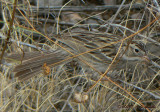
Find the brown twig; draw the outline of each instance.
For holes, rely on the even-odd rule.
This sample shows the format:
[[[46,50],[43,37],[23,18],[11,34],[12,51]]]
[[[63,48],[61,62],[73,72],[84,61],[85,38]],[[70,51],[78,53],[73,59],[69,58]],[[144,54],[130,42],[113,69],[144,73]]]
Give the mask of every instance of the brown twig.
[[[14,3],[13,12],[12,13],[12,17],[10,21],[10,24],[8,32],[6,41],[4,46],[2,52],[0,59],[0,64],[2,62],[3,56],[7,47],[7,45],[9,42],[9,40],[11,36],[11,32],[13,28],[11,27],[13,27],[13,23],[15,16],[15,14],[17,3],[18,0],[15,0]]]

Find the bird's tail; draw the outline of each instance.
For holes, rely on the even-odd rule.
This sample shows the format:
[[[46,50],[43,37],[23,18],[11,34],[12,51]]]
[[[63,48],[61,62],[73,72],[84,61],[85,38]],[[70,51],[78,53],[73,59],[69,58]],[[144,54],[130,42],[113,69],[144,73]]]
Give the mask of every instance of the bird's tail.
[[[46,51],[42,52],[38,51],[29,52],[21,53],[22,54],[15,53],[5,57],[6,60],[11,61],[15,61],[19,63],[21,63],[14,67],[13,72],[15,72],[15,77],[18,77],[19,80],[26,80],[34,76],[43,71],[43,67],[47,66],[48,67],[52,66],[56,66],[66,62],[67,61],[69,60],[63,61],[65,58],[66,60],[68,56],[69,58],[69,53],[65,51],[63,51],[59,49],[58,50],[50,51]]]

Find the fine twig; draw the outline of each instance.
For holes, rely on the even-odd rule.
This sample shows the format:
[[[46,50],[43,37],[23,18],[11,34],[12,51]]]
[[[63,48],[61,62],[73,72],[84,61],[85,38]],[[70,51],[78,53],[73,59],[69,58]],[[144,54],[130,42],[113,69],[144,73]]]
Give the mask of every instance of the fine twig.
[[[2,62],[3,56],[7,47],[8,42],[9,44],[9,39],[10,39],[13,25],[15,14],[17,3],[18,0],[15,0],[14,2],[14,6],[12,14],[12,19],[10,20],[10,24],[8,32],[6,41],[4,46],[2,52],[0,59],[0,64]]]
[[[55,6],[39,7],[39,13],[43,13],[44,12],[44,8],[45,10],[49,8],[49,9],[51,12],[54,11],[61,11],[59,10],[64,11],[70,11],[77,12],[92,11],[102,11],[110,9],[115,10],[116,10],[122,5],[104,5],[100,6],[93,6],[95,7],[91,6],[65,6],[62,10],[61,8],[63,7],[59,6]],[[141,9],[145,7],[144,5],[140,4],[134,4],[132,7],[132,9]],[[130,8],[130,4],[126,4],[128,5],[123,5],[122,8],[124,9],[128,9]],[[37,12],[37,6],[33,6],[31,7],[33,12]]]
[[[18,46],[18,44],[30,47],[38,50],[44,51],[46,50],[40,47],[35,46],[35,45],[23,42],[12,39],[10,39],[10,42],[17,43]],[[6,39],[6,38],[1,32],[0,34],[0,38],[2,39]]]
[[[135,84],[131,84],[121,80],[117,80],[127,85],[131,86],[140,90],[146,93],[147,93],[152,96],[156,99],[159,99],[160,101],[160,96],[156,95],[153,93],[144,89],[134,85]]]

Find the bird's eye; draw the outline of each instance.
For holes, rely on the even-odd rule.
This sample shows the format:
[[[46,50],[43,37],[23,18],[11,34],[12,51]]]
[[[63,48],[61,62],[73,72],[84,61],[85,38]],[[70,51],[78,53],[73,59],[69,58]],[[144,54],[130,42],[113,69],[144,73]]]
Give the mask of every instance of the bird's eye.
[[[135,49],[135,52],[138,53],[139,51],[139,49]]]

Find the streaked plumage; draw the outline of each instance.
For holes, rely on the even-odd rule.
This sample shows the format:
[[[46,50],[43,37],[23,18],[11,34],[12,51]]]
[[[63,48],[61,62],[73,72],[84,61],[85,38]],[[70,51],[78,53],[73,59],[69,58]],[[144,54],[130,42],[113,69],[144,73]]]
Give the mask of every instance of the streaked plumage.
[[[56,38],[59,44],[69,51],[69,52],[61,48],[56,49],[56,50],[40,52],[41,51],[35,51],[22,54],[13,54],[7,57],[15,60],[22,61],[22,63],[16,66],[15,67],[13,71],[17,73],[14,75],[20,79],[20,80],[24,80],[28,79],[42,71],[42,66],[46,63],[47,66],[56,66],[67,62],[71,60],[67,60],[66,59],[74,55],[76,55],[92,50],[92,51],[79,56],[77,58],[82,65],[82,67],[84,67],[90,69],[84,62],[84,61],[99,71],[104,72],[116,54],[118,50],[120,43],[114,44],[110,44],[111,42],[115,42],[121,39],[122,39],[122,37],[113,35],[111,34],[104,34],[89,32],[81,33],[83,32],[74,32],[76,33],[66,34],[62,35]],[[143,56],[147,56],[145,50],[141,45],[134,42],[127,44],[127,42],[124,42],[124,44],[122,47],[117,63],[116,64],[118,65],[114,65],[114,69],[119,69],[124,68],[126,62],[128,61],[136,63],[140,61],[144,61]],[[64,59],[65,61],[61,63]]]

